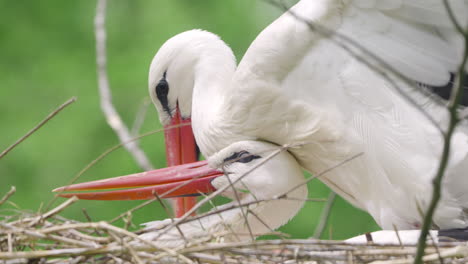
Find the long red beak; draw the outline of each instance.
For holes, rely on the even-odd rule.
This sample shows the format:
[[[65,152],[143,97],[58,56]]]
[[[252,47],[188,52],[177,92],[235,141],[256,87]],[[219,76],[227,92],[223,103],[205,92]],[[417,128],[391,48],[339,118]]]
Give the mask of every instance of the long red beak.
[[[210,193],[216,190],[211,184],[211,180],[224,174],[220,171],[208,167],[206,160],[192,163],[150,171],[112,178],[60,187],[52,191],[55,192],[60,192],[57,196],[68,197],[76,196],[81,199],[92,200],[143,200],[155,198],[156,194],[162,198],[168,198],[190,196],[196,196],[202,194]],[[91,191],[94,190],[101,190],[96,192],[77,192],[67,193],[70,191]]]
[[[169,125],[165,126],[165,139],[167,163],[168,166],[174,166],[182,164],[194,162],[198,160],[198,153],[196,144],[191,125],[191,119],[182,119],[178,107],[175,116],[173,116]],[[176,198],[174,202],[174,208],[175,216],[179,217],[183,215],[195,205],[197,201],[195,197],[183,197],[179,198]]]
[[[182,164],[194,162],[198,160],[198,153],[196,144],[194,136],[192,131],[191,120],[190,118],[186,119],[182,119],[178,110],[177,110],[175,115],[172,118],[170,124],[164,127],[167,160],[168,166],[174,166]]]

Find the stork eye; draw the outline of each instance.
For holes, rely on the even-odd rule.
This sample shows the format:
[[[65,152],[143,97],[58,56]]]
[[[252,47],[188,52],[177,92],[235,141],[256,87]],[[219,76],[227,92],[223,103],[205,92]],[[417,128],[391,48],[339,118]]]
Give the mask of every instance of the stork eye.
[[[169,90],[169,86],[167,81],[165,80],[167,79],[161,79],[159,83],[157,84],[156,89],[156,93],[157,97],[161,100],[161,98],[167,97]]]
[[[171,108],[170,110],[168,99],[169,85],[166,79],[166,71],[163,75],[163,77],[156,86],[155,89],[156,95],[162,106],[165,112],[167,112],[167,114],[171,115]]]
[[[223,160],[225,163],[232,162],[230,163],[237,162],[244,163],[248,163],[253,160],[261,158],[260,156],[252,154],[247,151],[243,151],[245,150],[242,151],[233,153],[232,155],[228,157]]]

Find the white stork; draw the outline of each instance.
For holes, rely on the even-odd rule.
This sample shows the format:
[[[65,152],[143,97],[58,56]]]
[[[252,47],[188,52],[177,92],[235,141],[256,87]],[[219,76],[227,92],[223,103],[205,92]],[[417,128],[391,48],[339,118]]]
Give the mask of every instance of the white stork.
[[[426,208],[431,196],[432,183],[441,154],[443,140],[437,126],[446,127],[447,110],[432,98],[425,97],[419,90],[449,85],[462,57],[462,40],[456,33],[442,1],[436,0],[415,1],[411,0],[302,0],[260,33],[237,66],[231,49],[214,34],[199,30],[186,31],[168,40],[156,54],[150,67],[149,89],[163,124],[168,124],[178,111],[183,118],[191,117],[196,141],[212,168],[222,169],[225,176],[198,163],[194,173],[177,172],[173,179],[174,171],[148,172],[142,175],[63,187],[58,190],[81,190],[147,186],[142,189],[79,194],[82,199],[145,199],[168,188],[167,184],[178,184],[197,175],[210,175],[192,181],[200,184],[189,190],[186,185],[172,196],[214,191],[228,184],[227,175],[233,182],[256,164],[266,160],[265,150],[288,144],[296,146],[270,160],[236,184],[237,193],[228,190],[222,194],[232,198],[238,193],[242,202],[263,197],[270,199],[289,189],[302,179],[300,166],[315,175],[358,153],[363,155],[319,177],[328,186],[355,206],[369,212],[383,229],[414,229],[420,227],[421,217],[417,207]],[[432,222],[439,228],[466,228],[468,224],[468,185],[466,181],[468,166],[468,126],[464,122],[455,132],[440,202]],[[195,222],[182,225],[188,238],[206,230],[217,231],[228,229],[246,235],[246,217],[254,234],[262,233],[286,223],[300,208],[307,193],[304,186],[292,193],[296,200],[274,200],[256,205],[250,215],[239,209],[224,212],[222,217],[210,216],[201,226]],[[468,20],[468,0],[450,1],[457,20],[465,27]],[[365,62],[370,56],[339,36],[345,36],[377,56],[398,72],[400,76],[372,60],[372,68]],[[417,110],[394,86],[403,91],[427,113]],[[310,27],[304,20],[321,26]],[[332,31],[340,35],[323,34]]]

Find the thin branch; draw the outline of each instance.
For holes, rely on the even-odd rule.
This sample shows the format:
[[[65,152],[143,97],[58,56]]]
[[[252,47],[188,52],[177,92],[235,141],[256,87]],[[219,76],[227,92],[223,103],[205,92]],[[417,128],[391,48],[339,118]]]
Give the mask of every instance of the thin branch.
[[[138,135],[139,131],[143,124],[145,120],[147,111],[148,110],[148,106],[152,104],[151,100],[147,97],[145,97],[140,107],[134,120],[135,120],[132,126],[131,133],[133,136]]]
[[[160,204],[165,211],[171,221],[171,223],[174,223],[174,217],[171,216],[171,212],[170,211],[165,205],[159,195],[155,192],[153,192],[153,194]],[[180,228],[179,225],[175,225],[175,227],[179,233],[180,235],[186,243],[190,243],[189,242]]]
[[[16,191],[16,187],[14,186],[12,186],[10,190],[6,193],[0,201],[0,206],[8,200]]]
[[[448,0],[443,0],[443,3],[446,10],[452,23],[457,31],[462,35],[466,35],[467,33],[460,23],[457,20]]]
[[[311,181],[317,178],[319,178],[331,171],[355,159],[363,155],[365,153],[361,152],[360,152],[332,166],[313,176],[306,179],[289,190],[282,195],[277,196],[280,197],[281,197],[286,195],[301,187],[302,185],[306,184]]]
[[[106,6],[107,0],[98,0],[97,5],[94,23],[95,27],[97,67],[99,92],[101,101],[101,108],[106,118],[107,122],[117,135],[121,142],[127,142],[132,138],[130,133],[112,103],[112,96],[107,72],[106,43],[106,31],[105,26]],[[141,168],[145,170],[150,170],[154,168],[144,152],[139,147],[138,142],[131,142],[125,145],[126,150],[130,153]]]
[[[432,182],[433,186],[432,197],[424,218],[419,239],[417,253],[413,263],[418,264],[422,263],[424,252],[426,245],[426,238],[429,233],[435,211],[441,196],[441,188],[443,177],[444,177],[449,160],[452,137],[457,126],[460,121],[458,114],[458,112],[460,101],[463,96],[463,86],[465,75],[464,71],[468,60],[468,30],[459,29],[461,34],[463,32],[464,42],[464,49],[463,58],[458,70],[448,107],[450,113],[449,118],[448,128],[444,136],[444,142],[442,154],[437,173]],[[458,24],[453,14],[449,17],[453,20],[454,25],[458,28]],[[448,3],[444,0],[444,1],[449,13],[452,13]]]
[[[244,213],[244,209],[241,205],[239,208],[240,212],[241,210],[242,217],[243,217],[248,230],[250,236],[252,241],[256,239],[255,238],[253,235],[253,233],[249,222],[247,216],[245,211]],[[238,193],[229,175],[230,174],[225,174],[226,177],[228,181],[229,185],[232,189],[236,202],[240,205],[242,204]],[[241,183],[243,182],[241,181],[240,181]],[[248,208],[247,209],[248,211]]]
[[[76,196],[74,196],[69,199],[68,199],[64,202],[55,208],[46,213],[42,215],[40,215],[30,222],[29,225],[30,227],[35,225],[39,222],[51,217],[52,216],[57,214],[64,210],[66,208],[74,203],[79,200]]]
[[[9,147],[2,152],[0,154],[0,159],[2,158],[18,145],[21,143],[34,133],[50,120],[54,117],[65,108],[69,105],[76,101],[76,97],[72,97],[52,112],[43,120],[37,125],[22,137],[19,139]]]
[[[314,232],[313,238],[319,239],[321,237],[324,230],[328,221],[331,211],[331,209],[333,205],[336,198],[336,193],[332,191],[331,192],[324,207],[321,214],[320,220]]]

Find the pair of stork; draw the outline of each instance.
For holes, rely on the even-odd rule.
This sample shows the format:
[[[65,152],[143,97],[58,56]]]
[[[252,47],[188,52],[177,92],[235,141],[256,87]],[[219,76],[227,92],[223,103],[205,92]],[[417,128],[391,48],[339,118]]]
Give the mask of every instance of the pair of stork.
[[[166,131],[167,154],[173,165],[196,160],[194,134],[196,143],[207,160],[194,163],[105,180],[62,187],[56,191],[103,190],[126,187],[130,189],[85,193],[61,193],[62,197],[75,195],[83,199],[109,200],[124,199],[151,199],[156,193],[166,198],[216,192],[234,200],[223,208],[239,204],[250,204],[180,225],[185,237],[195,237],[206,232],[231,231],[227,239],[246,239],[275,229],[289,221],[302,207],[307,195],[302,169],[309,171],[352,204],[370,213],[382,229],[418,229],[422,220],[419,208],[426,208],[431,198],[433,178],[438,168],[449,114],[442,98],[427,95],[451,88],[456,73],[461,64],[466,44],[457,32],[453,19],[466,30],[468,19],[468,0],[449,1],[453,13],[448,12],[441,0],[301,0],[258,35],[238,65],[231,50],[217,35],[201,30],[186,31],[168,40],[159,50],[151,63],[149,77],[149,91]],[[468,125],[463,121],[455,130],[442,189],[442,197],[432,220],[436,228],[445,229],[468,227]],[[180,202],[179,217],[193,205],[193,200]],[[144,234],[148,239],[160,238],[157,231]],[[162,220],[148,226],[161,227],[168,223]],[[178,231],[173,228],[167,234],[178,236]],[[192,126],[176,126],[191,120]]]

